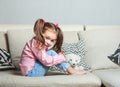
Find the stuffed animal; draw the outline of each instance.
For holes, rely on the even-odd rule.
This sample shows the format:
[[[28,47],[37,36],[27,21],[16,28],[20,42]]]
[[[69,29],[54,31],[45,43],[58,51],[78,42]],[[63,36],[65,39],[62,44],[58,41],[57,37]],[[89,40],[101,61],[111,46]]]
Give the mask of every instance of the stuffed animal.
[[[81,58],[80,56],[72,53],[70,54],[66,54],[65,56],[68,62],[69,64],[70,62],[71,67],[73,67],[75,69],[80,70],[84,70],[84,67],[80,66],[79,65]]]

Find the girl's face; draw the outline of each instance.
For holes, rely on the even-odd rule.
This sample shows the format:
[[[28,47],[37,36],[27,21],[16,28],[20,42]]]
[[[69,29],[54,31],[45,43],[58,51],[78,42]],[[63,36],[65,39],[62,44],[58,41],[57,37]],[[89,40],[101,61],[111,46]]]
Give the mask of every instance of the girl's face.
[[[45,44],[47,48],[51,47],[55,44],[57,37],[57,33],[53,30],[49,29],[44,32],[46,33],[43,33],[43,36],[45,40]]]

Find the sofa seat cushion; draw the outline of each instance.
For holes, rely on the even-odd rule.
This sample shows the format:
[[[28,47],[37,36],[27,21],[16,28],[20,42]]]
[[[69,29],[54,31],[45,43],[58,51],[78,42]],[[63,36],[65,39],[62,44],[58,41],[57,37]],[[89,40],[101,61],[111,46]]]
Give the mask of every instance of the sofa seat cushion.
[[[98,77],[91,73],[89,73],[85,75],[79,75],[81,76],[75,75],[66,75],[60,74],[58,75],[57,73],[49,74],[49,76],[37,77],[25,77],[20,75],[20,71],[10,70],[8,71],[1,71],[0,74],[1,75],[0,78],[0,86],[3,87],[100,87],[101,83],[101,81]]]
[[[100,76],[100,78],[105,86],[106,87],[120,87],[120,68],[118,69],[109,69],[101,70],[97,70],[92,73],[96,74],[99,78]]]

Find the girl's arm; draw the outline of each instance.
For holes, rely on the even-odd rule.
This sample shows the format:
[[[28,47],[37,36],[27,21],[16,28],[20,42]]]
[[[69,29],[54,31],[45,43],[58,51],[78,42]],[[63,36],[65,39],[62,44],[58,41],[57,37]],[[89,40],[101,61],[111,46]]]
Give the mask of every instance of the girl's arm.
[[[49,56],[51,55],[47,54],[46,49],[47,49],[45,45],[45,47],[43,46],[39,46],[40,50],[39,50],[35,47],[36,45],[36,41],[34,38],[30,43],[29,41],[29,45],[28,48],[32,50],[30,51],[34,52],[32,53],[35,57],[35,59],[36,57],[38,61],[39,60],[43,65],[47,66],[51,66],[59,64],[65,61],[66,60],[63,54],[61,53],[54,55],[56,56]]]
[[[38,59],[43,65],[47,66],[51,66],[59,64],[62,62],[65,62],[66,60],[63,54],[61,53],[57,54],[53,56],[49,55],[50,54],[47,54],[46,50],[41,50],[38,54]]]

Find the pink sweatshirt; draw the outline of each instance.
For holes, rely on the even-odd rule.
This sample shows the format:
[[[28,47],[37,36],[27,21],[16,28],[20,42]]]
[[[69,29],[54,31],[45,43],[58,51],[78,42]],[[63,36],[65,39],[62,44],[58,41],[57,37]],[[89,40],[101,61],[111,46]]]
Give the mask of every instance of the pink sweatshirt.
[[[27,75],[30,70],[32,70],[32,69],[35,64],[36,60],[40,61],[43,65],[48,66],[52,66],[57,64],[61,64],[60,63],[65,61],[65,58],[63,54],[61,53],[58,54],[54,56],[51,56],[46,53],[46,49],[45,48],[41,48],[41,50],[38,50],[36,47],[36,41],[34,36],[28,43],[27,42],[23,50],[21,57],[20,64],[19,63],[20,67],[21,70],[23,76],[24,74],[24,76]]]

